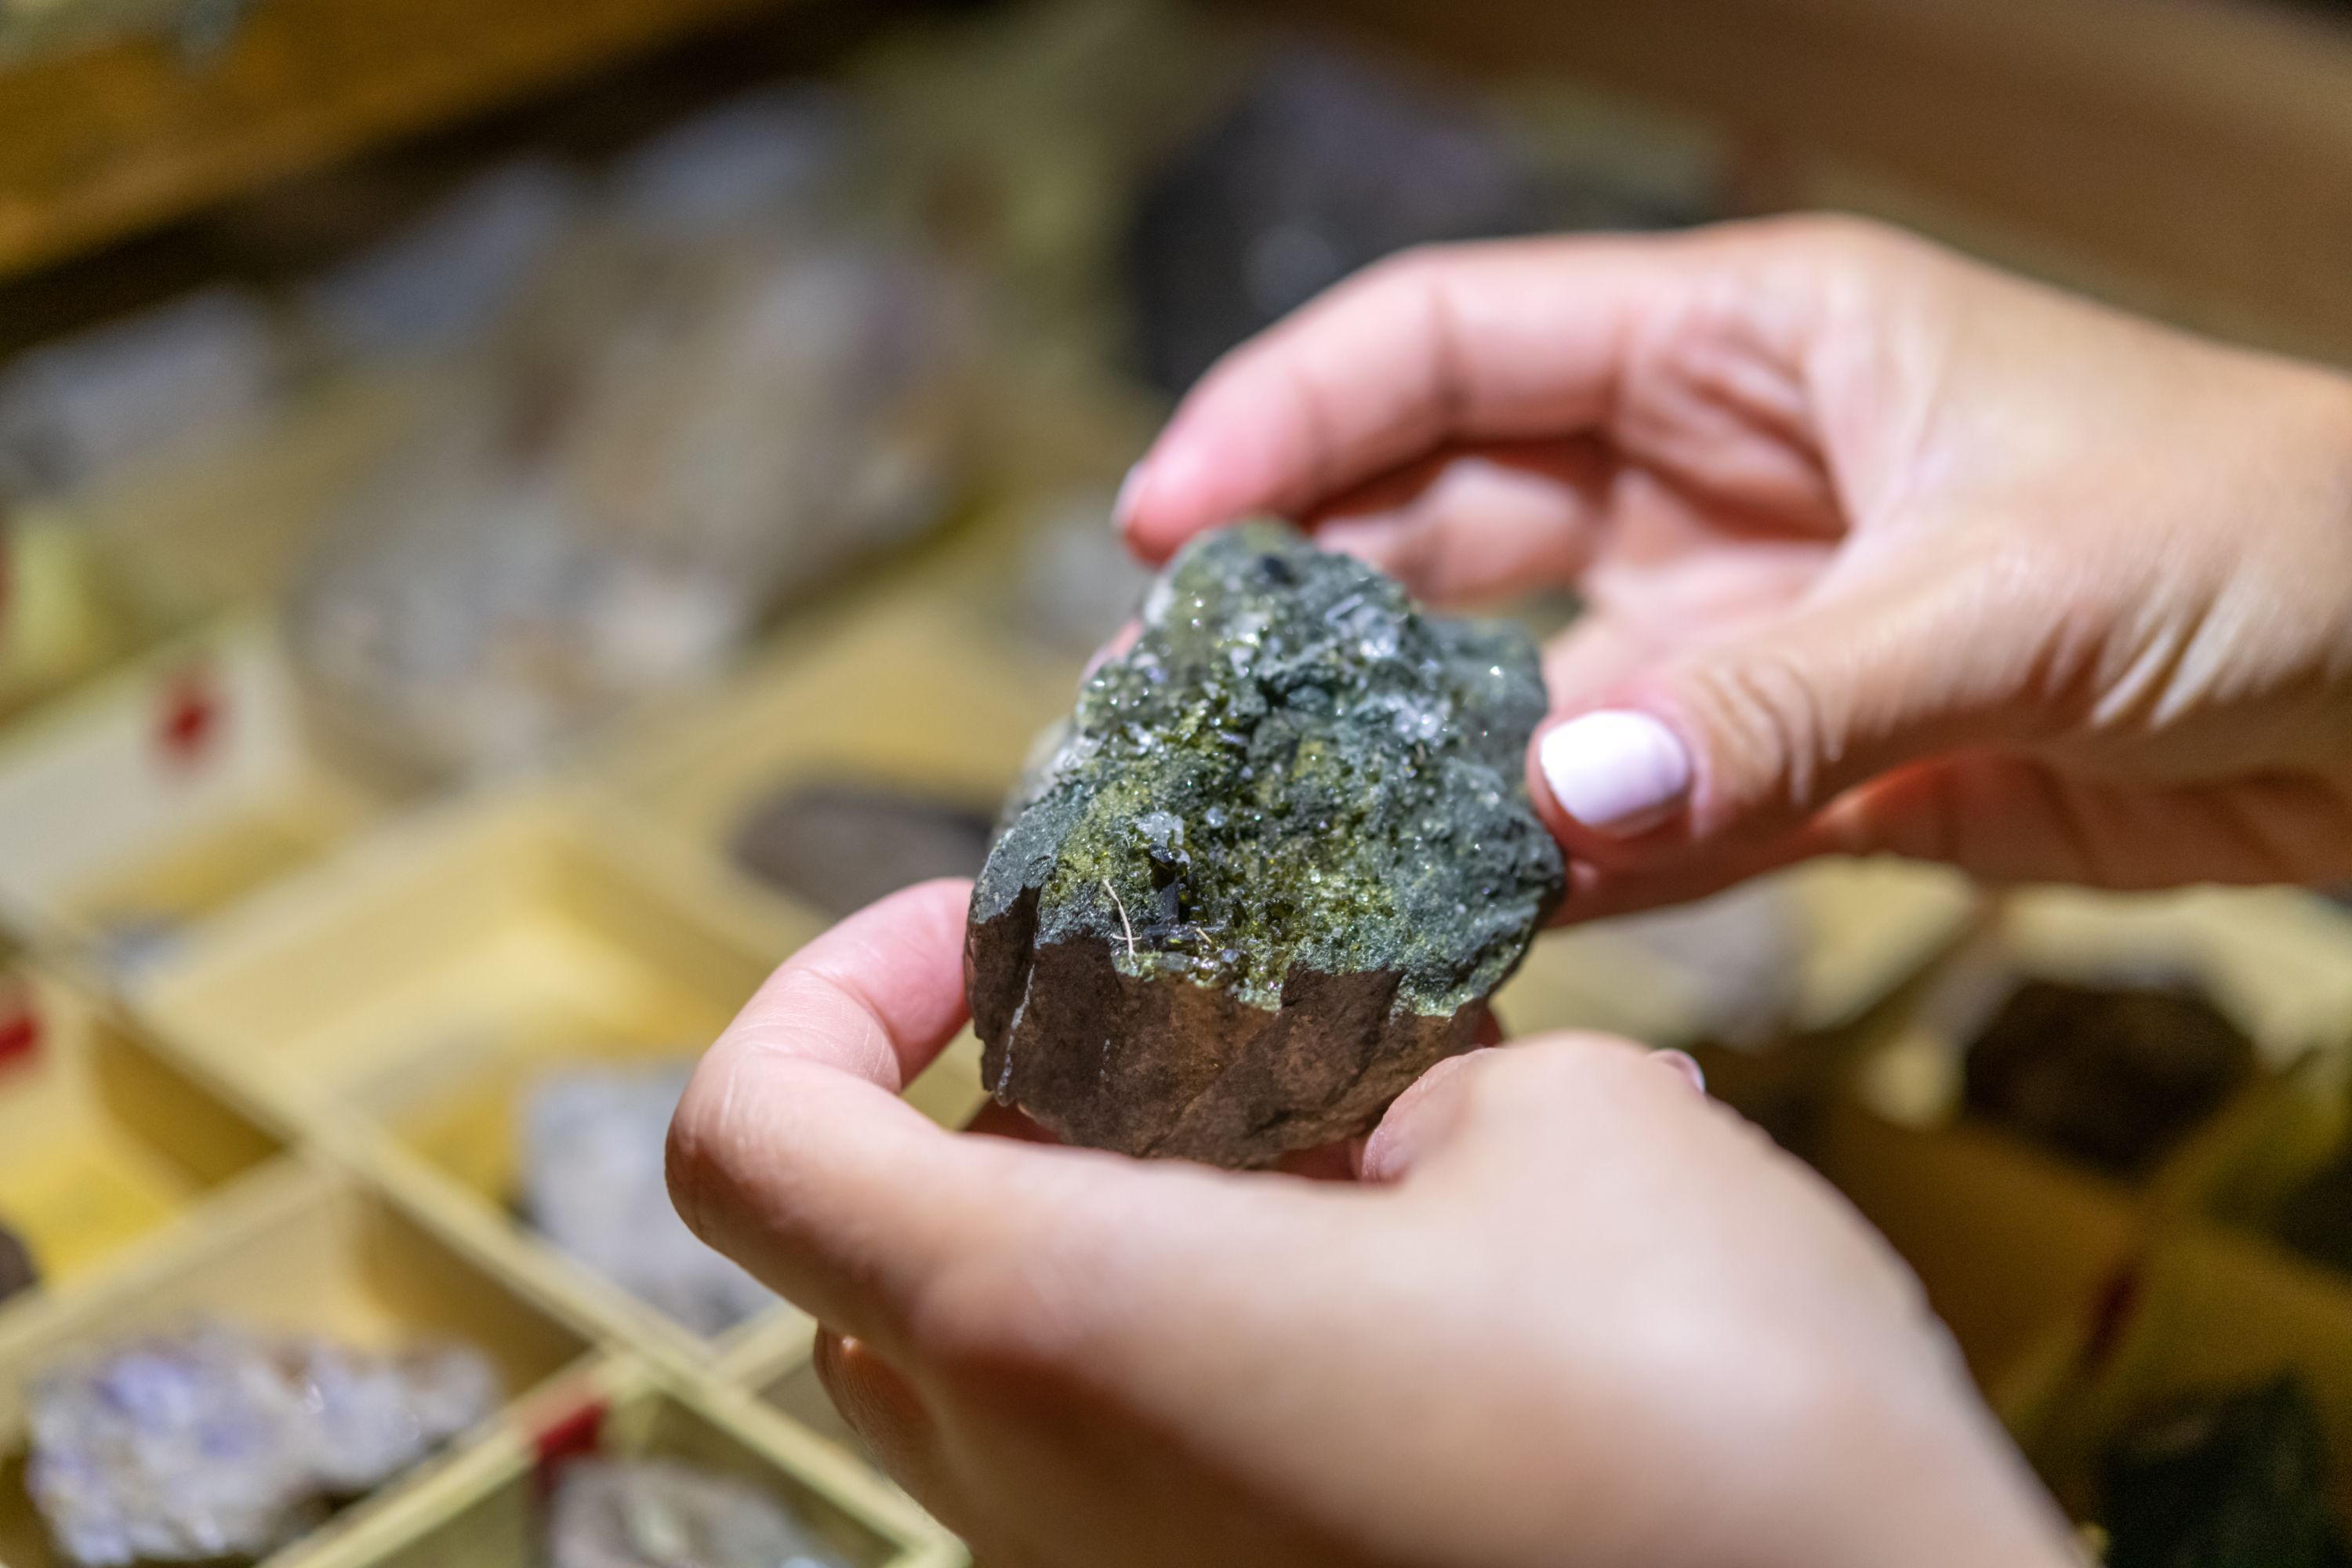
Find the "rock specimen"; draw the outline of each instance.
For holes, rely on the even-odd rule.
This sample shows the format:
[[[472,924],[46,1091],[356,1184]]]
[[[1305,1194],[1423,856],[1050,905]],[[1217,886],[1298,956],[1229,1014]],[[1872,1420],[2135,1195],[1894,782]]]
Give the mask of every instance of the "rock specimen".
[[[2011,1127],[2035,1141],[2122,1178],[2142,1175],[2253,1075],[2256,1057],[2251,1041],[2201,995],[2179,990],[2090,987],[2035,980],[2021,985],[1968,1051],[1965,1100],[1970,1112]]]
[[[25,1479],[65,1560],[87,1567],[263,1557],[320,1521],[334,1504],[377,1488],[496,1409],[500,1395],[495,1370],[475,1350],[438,1344],[387,1352],[355,1349],[309,1337],[272,1337],[212,1322],[105,1346],[37,1376],[29,1391],[30,1457]]]
[[[1287,526],[1260,521],[1196,539],[1151,590],[1138,642],[1087,682],[1066,740],[1020,791],[974,892],[966,954],[967,987],[992,1091],[1067,1141],[1131,1152],[1249,1166],[1360,1132],[1432,1062],[1470,1046],[1484,998],[1511,973],[1563,889],[1563,859],[1524,791],[1524,750],[1545,701],[1535,649],[1517,628],[1420,615],[1397,584],[1351,559],[1319,552]]]
[[[992,826],[988,814],[887,785],[835,780],[799,783],[760,801],[739,826],[730,847],[737,865],[835,916],[845,916],[893,891],[932,878],[975,876],[985,859]]]
[[[2188,1403],[2138,1422],[2113,1443],[2102,1461],[2103,1522],[2109,1536],[2107,1568],[2343,1568],[2352,1558],[2329,1504],[2335,1475],[2311,1396],[2293,1377],[2284,1376],[2265,1385]]]
[[[27,1247],[20,1238],[4,1226],[0,1226],[0,1302],[4,1302],[11,1296],[30,1290],[39,1283],[39,1274]]]
[[[586,1069],[550,1073],[525,1097],[520,1131],[524,1174],[523,1210],[530,1224],[561,1249],[686,1327],[707,1336],[722,1333],[774,1303],[772,1292],[694,1236],[671,1205],[663,1168],[668,1124],[693,1068],[690,1061],[638,1070]]]
[[[559,1474],[549,1530],[551,1568],[847,1568],[848,1559],[794,1518],[776,1498],[740,1479],[671,1461],[583,1459],[567,1464]]]

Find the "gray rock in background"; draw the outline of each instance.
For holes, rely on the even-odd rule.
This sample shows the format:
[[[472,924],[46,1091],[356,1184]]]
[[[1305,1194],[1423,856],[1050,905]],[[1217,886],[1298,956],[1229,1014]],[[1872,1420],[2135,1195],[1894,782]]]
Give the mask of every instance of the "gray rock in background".
[[[695,1237],[670,1203],[664,1167],[668,1123],[693,1068],[687,1061],[647,1068],[580,1068],[550,1073],[530,1089],[521,1110],[523,1208],[527,1220],[559,1248],[684,1326],[705,1336],[720,1334],[773,1304],[776,1298],[746,1272]]]

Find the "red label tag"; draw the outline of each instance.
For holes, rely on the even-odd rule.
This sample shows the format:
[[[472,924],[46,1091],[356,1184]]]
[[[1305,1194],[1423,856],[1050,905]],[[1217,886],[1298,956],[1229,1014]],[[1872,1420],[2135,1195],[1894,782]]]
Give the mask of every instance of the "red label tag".
[[[0,1071],[20,1064],[28,1064],[38,1055],[44,1034],[43,1020],[30,988],[20,984],[0,991]]]
[[[226,724],[226,701],[215,671],[205,663],[185,667],[164,680],[158,691],[154,717],[154,742],[159,754],[171,765],[184,767],[195,766],[215,752]]]
[[[2121,1344],[2142,1294],[2143,1272],[2140,1259],[2126,1260],[2103,1284],[2090,1306],[2088,1326],[2082,1359],[2084,1369],[2095,1371],[2108,1361]]]
[[[534,1436],[535,1479],[542,1492],[551,1488],[556,1470],[567,1460],[595,1453],[599,1447],[602,1424],[609,1407],[603,1399],[591,1399],[542,1426]]]

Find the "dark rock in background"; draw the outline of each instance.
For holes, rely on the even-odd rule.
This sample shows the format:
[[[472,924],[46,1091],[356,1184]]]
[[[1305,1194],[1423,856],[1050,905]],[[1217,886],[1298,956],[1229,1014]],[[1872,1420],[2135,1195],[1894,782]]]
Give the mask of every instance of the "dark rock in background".
[[[740,1476],[662,1458],[614,1459],[583,1458],[558,1469],[548,1529],[547,1568],[847,1568],[848,1555],[824,1540],[815,1529],[793,1514],[782,1498]]]
[[[877,784],[828,780],[795,784],[760,802],[740,825],[730,847],[732,858],[742,868],[834,916],[846,915],[896,890],[933,878],[975,876],[986,858],[993,821],[988,813]]]
[[[1025,788],[975,889],[966,974],[988,1084],[1065,1140],[1128,1152],[1251,1166],[1360,1132],[1432,1062],[1471,1045],[1484,1000],[1514,969],[1563,889],[1562,856],[1526,798],[1524,749],[1546,704],[1534,646],[1517,627],[1422,616],[1396,583],[1349,558],[1319,552],[1286,525],[1256,522],[1195,540],[1152,589],[1138,643],[1089,680],[1062,747]]]
[[[1965,1070],[1968,1110],[2118,1177],[2141,1175],[2253,1076],[2253,1044],[2205,998],[2186,991],[2085,987],[2036,980],[2021,985],[1969,1050]]]
[[[2335,1476],[2310,1394],[2290,1375],[2263,1386],[2183,1404],[2144,1419],[2118,1437],[2103,1458],[2103,1523],[2109,1535],[2106,1568],[2340,1568],[2352,1559],[2329,1506]]]

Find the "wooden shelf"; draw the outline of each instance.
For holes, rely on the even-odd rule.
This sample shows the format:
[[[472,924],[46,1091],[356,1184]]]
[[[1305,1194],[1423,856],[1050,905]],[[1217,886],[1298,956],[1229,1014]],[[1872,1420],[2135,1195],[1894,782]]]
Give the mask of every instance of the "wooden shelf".
[[[272,180],[530,93],[715,24],[779,7],[785,0],[258,0],[232,43],[218,56],[194,62],[163,41],[129,42],[0,72],[0,277],[12,276],[173,218]]]
[[[1554,67],[1729,121],[1737,131],[1900,178],[1988,219],[2017,226],[2181,289],[2226,299],[2289,326],[2290,347],[2352,359],[2352,25],[2263,0],[1674,0],[1499,1],[1433,7],[1415,0],[1295,0],[1289,9],[1368,27],[1427,53],[1492,69]]]

